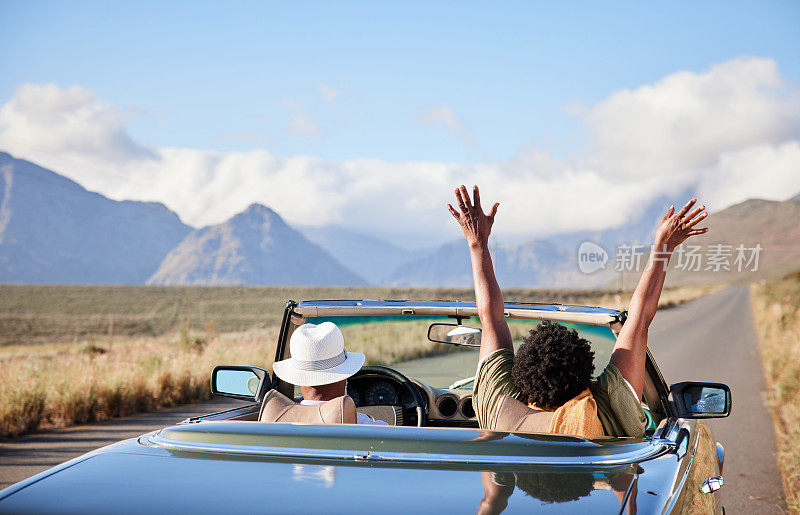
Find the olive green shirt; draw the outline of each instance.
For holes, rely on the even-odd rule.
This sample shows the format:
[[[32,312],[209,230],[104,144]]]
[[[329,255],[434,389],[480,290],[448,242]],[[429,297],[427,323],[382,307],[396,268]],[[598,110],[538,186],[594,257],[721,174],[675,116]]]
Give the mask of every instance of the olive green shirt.
[[[607,436],[618,437],[644,437],[647,419],[641,404],[634,395],[616,366],[609,363],[606,368],[590,386],[590,390],[595,400],[599,419]],[[480,427],[484,429],[491,429],[491,421],[496,419],[496,412],[504,395],[508,395],[526,404],[527,400],[512,379],[511,371],[513,366],[514,354],[511,349],[501,349],[485,357],[479,364],[474,385],[473,402]]]

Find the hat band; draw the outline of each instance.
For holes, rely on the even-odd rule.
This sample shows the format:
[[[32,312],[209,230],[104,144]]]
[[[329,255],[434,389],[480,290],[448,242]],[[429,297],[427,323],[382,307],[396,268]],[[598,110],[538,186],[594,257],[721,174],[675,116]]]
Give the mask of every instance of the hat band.
[[[347,357],[347,353],[344,349],[341,353],[333,357],[320,360],[309,361],[292,358],[292,363],[296,369],[308,371],[317,371],[329,369],[344,363]]]

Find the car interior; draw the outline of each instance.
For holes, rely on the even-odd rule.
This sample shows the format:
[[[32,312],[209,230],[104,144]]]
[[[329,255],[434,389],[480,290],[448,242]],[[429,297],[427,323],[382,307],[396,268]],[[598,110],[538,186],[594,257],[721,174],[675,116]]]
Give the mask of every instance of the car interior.
[[[388,365],[366,365],[346,381],[347,400],[337,399],[320,407],[298,405],[301,398],[299,387],[282,381],[266,372],[257,382],[250,372],[250,385],[238,395],[216,391],[220,395],[244,399],[254,395],[265,400],[244,407],[214,415],[211,419],[281,422],[328,423],[355,423],[355,411],[394,426],[447,427],[478,428],[472,400],[473,383],[477,361],[477,348],[480,344],[480,323],[477,317],[336,317],[294,317],[289,330],[283,337],[288,340],[292,330],[302,324],[332,321],[339,326],[345,338],[345,347],[349,341],[376,341],[375,346],[389,344],[401,334],[405,337],[427,339],[430,346],[429,355]],[[595,376],[599,375],[608,363],[616,336],[615,329],[609,325],[566,323],[589,341],[595,354]],[[648,433],[652,434],[665,413],[656,381],[664,382],[648,353],[647,372],[642,404],[649,419]],[[512,320],[508,321],[517,347],[522,338],[539,320]],[[289,357],[289,345],[284,345],[276,355],[276,360]]]

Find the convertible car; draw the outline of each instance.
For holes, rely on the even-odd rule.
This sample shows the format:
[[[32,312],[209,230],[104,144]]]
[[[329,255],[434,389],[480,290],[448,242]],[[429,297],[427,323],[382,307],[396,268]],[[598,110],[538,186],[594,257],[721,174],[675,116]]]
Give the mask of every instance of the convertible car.
[[[351,350],[367,350],[367,356],[403,355],[402,348],[424,349],[413,359],[386,366],[366,366],[348,380],[347,389],[358,410],[387,425],[274,423],[259,421],[262,400],[274,390],[297,400],[300,390],[258,367],[221,363],[212,371],[211,392],[243,401],[242,406],[192,419],[90,452],[0,491],[0,513],[128,513],[157,512],[226,513],[230,512],[323,513],[473,512],[484,513],[546,511],[558,513],[720,513],[724,451],[701,419],[727,416],[731,409],[730,389],[723,384],[684,382],[668,386],[649,353],[642,404],[649,421],[645,438],[584,438],[566,435],[507,433],[479,430],[472,404],[472,388],[481,333],[474,302],[341,300],[288,302],[275,350],[275,361],[289,357],[289,337],[301,323],[331,321],[339,325]],[[594,348],[596,374],[603,370],[626,317],[625,311],[579,306],[507,303],[505,308],[515,342],[541,320],[557,321],[576,329]]]

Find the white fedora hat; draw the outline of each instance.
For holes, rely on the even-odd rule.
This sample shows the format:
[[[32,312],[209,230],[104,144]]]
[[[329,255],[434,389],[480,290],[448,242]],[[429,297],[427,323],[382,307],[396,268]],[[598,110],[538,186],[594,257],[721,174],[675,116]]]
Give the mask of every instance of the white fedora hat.
[[[303,324],[295,330],[290,339],[290,348],[291,358],[273,363],[273,372],[282,380],[298,386],[315,386],[334,383],[344,380],[356,373],[363,365],[365,361],[365,355],[360,353],[348,353],[344,348],[344,338],[339,328],[331,322],[324,322],[320,324]]]

